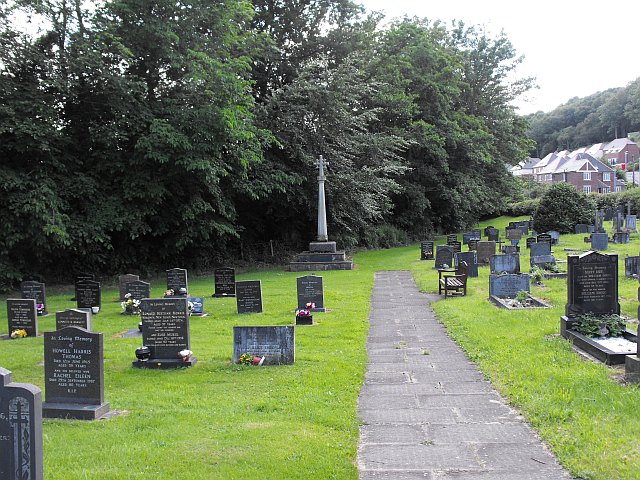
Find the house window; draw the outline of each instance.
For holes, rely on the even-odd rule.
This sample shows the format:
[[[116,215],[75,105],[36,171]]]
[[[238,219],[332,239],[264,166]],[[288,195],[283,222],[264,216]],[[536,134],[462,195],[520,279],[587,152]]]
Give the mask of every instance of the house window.
[[[614,157],[610,158],[609,157],[608,161],[610,165],[616,165],[617,161],[618,160]]]
[[[591,172],[583,172],[583,180],[591,180]]]
[[[546,174],[545,179],[547,181],[552,181],[552,174]]]
[[[605,182],[609,182],[610,180],[610,173],[606,172],[604,173],[603,174],[603,181]]]
[[[588,186],[583,186],[583,192],[586,193],[591,193],[591,186],[586,185]]]
[[[615,189],[616,192],[621,192],[622,190],[622,186],[616,186]]]

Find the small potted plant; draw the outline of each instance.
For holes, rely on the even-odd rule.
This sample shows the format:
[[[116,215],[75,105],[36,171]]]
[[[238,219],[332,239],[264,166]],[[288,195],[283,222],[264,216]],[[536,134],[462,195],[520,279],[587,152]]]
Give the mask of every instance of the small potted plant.
[[[313,318],[311,313],[312,309],[316,307],[315,303],[309,302],[304,309],[300,309],[296,311],[296,325],[313,325]]]
[[[264,362],[265,358],[264,356],[260,357],[260,356],[253,355],[246,352],[239,357],[238,363],[245,365],[262,366]]]
[[[125,301],[121,302],[121,306],[123,310],[122,315],[136,315],[140,313],[140,300],[134,299],[131,293],[127,293],[125,296]]]

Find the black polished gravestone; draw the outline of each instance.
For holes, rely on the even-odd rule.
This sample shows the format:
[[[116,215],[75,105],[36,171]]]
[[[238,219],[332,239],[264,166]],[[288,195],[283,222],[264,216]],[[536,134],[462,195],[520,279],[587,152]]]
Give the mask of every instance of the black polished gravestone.
[[[151,296],[150,290],[151,290],[149,282],[139,280],[135,280],[126,284],[126,290],[125,294],[130,292],[132,300],[141,300],[145,298],[150,298]]]
[[[78,327],[65,327],[64,329],[44,333],[45,401],[42,406],[42,413],[44,418],[56,418],[86,420],[96,420],[105,416],[110,410],[109,403],[104,402],[104,370],[103,333],[93,333]]]
[[[83,280],[85,281],[78,282],[75,287],[77,308],[81,309],[85,308],[90,309],[94,314],[98,313],[101,307],[101,286],[99,282],[90,280]]]
[[[175,295],[179,295],[180,290],[184,288],[184,292],[188,292],[188,287],[187,270],[179,268],[174,268],[172,269],[166,270],[167,290],[173,290]],[[187,297],[186,293],[185,293],[184,297]]]
[[[640,256],[625,257],[625,278],[638,278],[639,273],[640,261]]]
[[[473,240],[469,240],[468,245],[468,250],[471,251],[477,251],[478,245],[479,240],[471,239]]]
[[[20,287],[21,291],[21,297],[24,299],[35,299],[37,304],[41,304],[42,306],[39,310],[39,315],[48,315],[45,284],[40,282],[34,281],[26,281],[21,283]]]
[[[125,294],[129,293],[127,287],[129,283],[139,280],[139,276],[132,274],[126,274],[118,276],[119,294],[119,302],[125,301]]]
[[[453,249],[454,253],[463,251],[462,250],[462,242],[456,241],[449,243],[449,247],[450,245]]]
[[[516,274],[520,273],[520,255],[516,253],[511,254],[493,255],[489,258],[490,270],[491,273],[503,273]]]
[[[484,232],[483,230],[484,236],[488,236],[490,231],[495,230],[496,230],[495,227],[490,225],[490,226],[485,227]]]
[[[12,382],[12,373],[0,366],[0,480],[44,480],[42,417],[42,397],[41,390],[34,385]]]
[[[421,260],[433,260],[434,258],[434,242],[432,241],[424,241],[426,242],[421,242]]]
[[[468,266],[468,277],[473,278],[478,277],[477,251],[468,251],[466,252],[456,252],[454,255],[454,265],[457,269],[462,261],[466,262]]]
[[[191,367],[197,363],[197,358],[192,356],[183,356],[179,353],[190,350],[189,316],[187,298],[179,298],[172,297],[159,299],[142,299],[140,305],[141,313],[143,346],[148,347],[150,351],[150,357],[133,362],[133,366],[137,368],[160,369],[166,369],[186,367]]]
[[[453,247],[446,245],[437,245],[436,248],[435,262],[434,269],[445,268],[449,268],[453,266],[453,259],[454,251]]]
[[[529,249],[530,249],[532,245],[536,243],[536,238],[534,237],[527,237],[526,240],[526,248]]]
[[[213,297],[235,297],[236,293],[235,286],[235,269],[227,267],[223,267],[215,269],[214,274],[214,292]]]
[[[81,273],[76,275],[74,285],[75,286],[79,283],[86,280],[90,280],[95,281],[95,276],[94,274],[86,273]],[[77,300],[75,296],[75,287],[74,288],[74,297],[69,300],[73,301]]]
[[[320,276],[311,275],[296,278],[297,290],[297,310],[306,309],[306,304],[311,303],[315,304],[315,307],[311,308],[311,312],[325,312],[324,297],[323,278]]]
[[[38,326],[36,300],[34,299],[7,299],[8,332],[10,336],[15,330],[25,330],[27,337],[34,337],[38,336]]]
[[[248,280],[246,281],[240,281],[236,282],[236,294],[237,312],[238,314],[251,313],[262,313],[263,309],[262,300],[262,295],[261,280]]]
[[[263,365],[287,365],[295,363],[295,326],[290,325],[286,326],[233,326],[233,333],[234,340],[233,353],[233,359],[234,363],[238,363],[241,355],[244,353],[255,356],[264,357]]]
[[[463,237],[462,242],[463,245],[468,245],[471,240],[481,240],[481,236],[478,231],[474,231],[474,232],[467,233],[463,233]]]
[[[457,241],[457,234],[448,234],[447,237],[447,245],[451,245],[452,243]]]
[[[80,310],[78,309],[68,309],[64,311],[56,312],[56,330],[60,330],[67,327],[77,327],[82,328],[88,331],[92,331],[92,313],[87,309]]]
[[[536,237],[538,243],[547,242],[550,244],[554,243],[551,235],[547,233],[542,233],[544,234],[540,234]]]
[[[568,275],[567,280],[567,292],[568,298],[566,306],[566,314],[561,320],[561,334],[566,337],[566,330],[571,328],[571,322],[578,317],[586,313],[597,315],[620,314],[620,306],[618,300],[618,255],[606,255],[591,251],[581,255],[568,255],[567,260]]]
[[[497,242],[499,241],[499,230],[496,228],[488,228],[490,229],[485,229],[486,236],[488,241],[492,241]]]

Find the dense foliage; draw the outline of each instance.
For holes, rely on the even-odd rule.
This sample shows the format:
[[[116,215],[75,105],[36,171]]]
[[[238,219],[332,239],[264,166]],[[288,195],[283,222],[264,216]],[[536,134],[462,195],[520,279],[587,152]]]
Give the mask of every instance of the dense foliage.
[[[566,183],[557,183],[552,185],[540,199],[537,207],[533,216],[534,229],[539,232],[544,232],[554,230],[563,233],[574,233],[576,224],[588,224],[593,223],[596,205],[592,198],[582,192],[578,192],[573,185]]]
[[[0,0],[0,216],[0,287],[6,287],[28,276],[62,279],[84,269],[103,273],[140,272],[173,266],[203,269],[246,253],[262,241],[299,248],[314,238],[317,159],[322,154],[329,162],[327,189],[330,236],[345,246],[387,244],[427,235],[434,231],[455,231],[503,209],[514,186],[505,164],[523,160],[532,145],[525,135],[526,124],[508,103],[532,86],[530,79],[509,80],[520,61],[507,38],[488,36],[483,30],[461,24],[444,25],[424,19],[403,19],[380,30],[380,14],[370,14],[351,0],[243,1],[109,0],[98,5],[80,0]],[[25,32],[24,18],[31,18],[37,33]]]

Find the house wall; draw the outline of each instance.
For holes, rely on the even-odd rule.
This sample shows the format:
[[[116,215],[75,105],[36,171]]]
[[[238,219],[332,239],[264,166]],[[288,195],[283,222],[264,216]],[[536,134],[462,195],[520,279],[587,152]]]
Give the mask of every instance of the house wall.
[[[604,183],[609,188],[609,192],[601,191],[601,193],[612,193],[615,191],[614,182],[615,172],[610,172],[609,181],[604,181],[604,172],[591,172],[591,180],[585,180],[584,177],[583,172],[567,172],[565,173],[557,173],[553,174],[553,183],[556,183],[565,181],[575,186],[578,191],[583,192],[585,186],[589,186],[591,188],[591,192],[598,193],[600,189],[604,190],[600,182]]]
[[[626,145],[622,150],[614,154],[605,154],[606,162],[610,165],[614,165],[619,167],[623,170],[626,170],[627,164],[636,161],[640,158],[640,149],[637,144],[631,143]]]

